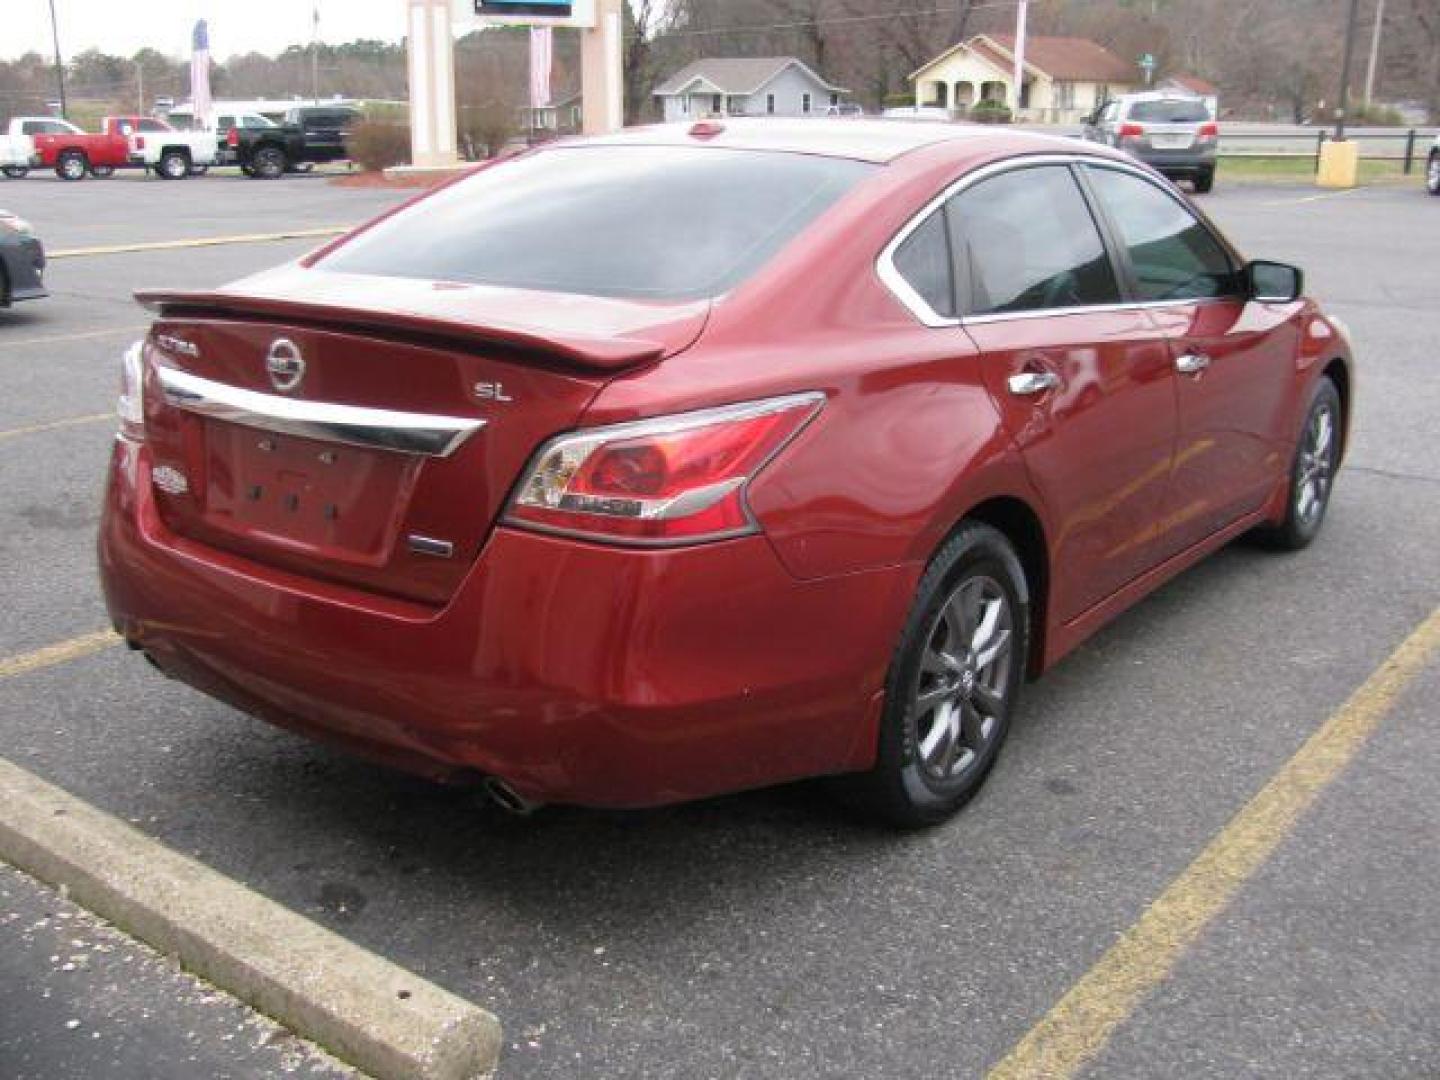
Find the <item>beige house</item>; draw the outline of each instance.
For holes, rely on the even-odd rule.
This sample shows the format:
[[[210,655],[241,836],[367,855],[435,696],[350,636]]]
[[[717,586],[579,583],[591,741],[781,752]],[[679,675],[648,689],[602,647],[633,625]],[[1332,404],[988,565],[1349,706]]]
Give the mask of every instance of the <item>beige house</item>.
[[[918,105],[945,107],[960,117],[979,101],[998,101],[1011,109],[1017,120],[1064,124],[1079,123],[1107,98],[1135,89],[1141,81],[1138,69],[1094,41],[1080,38],[1032,36],[1026,40],[1023,86],[1017,110],[1014,90],[1015,42],[1013,34],[978,35],[945,51],[910,76]]]

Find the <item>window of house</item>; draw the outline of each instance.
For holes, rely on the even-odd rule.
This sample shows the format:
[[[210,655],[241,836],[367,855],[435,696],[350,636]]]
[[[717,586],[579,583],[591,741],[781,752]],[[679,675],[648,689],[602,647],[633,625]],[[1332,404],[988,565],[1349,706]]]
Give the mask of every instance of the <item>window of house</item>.
[[[840,105],[840,95],[837,93],[831,93],[829,97],[829,105],[833,107]]]
[[[724,112],[724,99],[722,94],[713,94],[711,104],[711,111],[718,114]]]
[[[1239,279],[1228,255],[1206,227],[1173,197],[1137,176],[1112,169],[1086,167],[1093,188],[1126,248],[1136,282],[1138,299],[1149,301],[1208,298],[1234,294],[1239,288]]]
[[[1120,300],[1119,284],[1097,227],[1073,175],[1064,165],[1014,169],[962,191],[948,204],[952,243],[964,314],[991,314],[1114,303]]]
[[[809,92],[802,95],[802,112],[809,115],[812,111],[812,96]]]
[[[766,111],[768,115],[774,115],[776,111],[776,98],[774,94],[767,94],[766,99]]]

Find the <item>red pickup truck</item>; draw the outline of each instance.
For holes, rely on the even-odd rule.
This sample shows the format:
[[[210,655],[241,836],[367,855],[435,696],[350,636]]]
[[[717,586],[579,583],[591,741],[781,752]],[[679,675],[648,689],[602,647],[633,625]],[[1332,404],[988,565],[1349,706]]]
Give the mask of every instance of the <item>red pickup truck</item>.
[[[33,136],[34,150],[41,167],[53,168],[60,179],[78,181],[89,175],[105,178],[117,168],[147,168],[167,179],[181,179],[212,164],[216,157],[214,133],[180,132],[161,120],[139,116],[104,117],[100,134],[70,133],[37,134]]]

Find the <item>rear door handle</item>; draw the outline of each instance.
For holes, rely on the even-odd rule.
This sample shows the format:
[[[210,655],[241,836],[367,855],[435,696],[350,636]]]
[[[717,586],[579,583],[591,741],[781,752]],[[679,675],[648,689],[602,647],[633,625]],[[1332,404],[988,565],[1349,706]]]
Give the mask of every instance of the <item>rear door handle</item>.
[[[1013,396],[1033,396],[1052,390],[1060,386],[1061,381],[1059,375],[1046,371],[1039,372],[1029,371],[1009,376],[1008,387]]]
[[[1193,375],[1203,373],[1211,364],[1211,359],[1206,355],[1198,353],[1187,353],[1176,358],[1175,363],[1176,369],[1180,374]]]

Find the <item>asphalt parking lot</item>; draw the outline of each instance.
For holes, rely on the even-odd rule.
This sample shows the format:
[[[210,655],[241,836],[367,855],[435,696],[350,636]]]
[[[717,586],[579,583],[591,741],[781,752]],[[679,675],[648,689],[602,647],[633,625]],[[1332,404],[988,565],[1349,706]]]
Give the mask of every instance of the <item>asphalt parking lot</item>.
[[[999,1063],[1440,603],[1440,459],[1433,442],[1440,401],[1440,265],[1433,252],[1440,206],[1415,184],[1337,194],[1281,185],[1226,186],[1201,203],[1249,255],[1300,263],[1316,296],[1350,325],[1359,352],[1359,396],[1350,455],[1322,538],[1295,557],[1234,544],[1131,611],[1028,691],[1003,759],[983,793],[949,826],[903,836],[856,824],[813,783],[641,814],[552,809],[528,820],[506,819],[468,795],[381,771],[261,725],[160,676],[116,647],[0,679],[0,754],[171,846],[497,1014],[507,1035],[501,1077],[972,1077]],[[1082,1075],[1098,1077],[1437,1077],[1440,1065],[1440,661],[1432,657],[1309,811],[1273,835],[1279,844],[1198,939],[1138,960],[1155,982]],[[217,284],[304,253],[314,239],[58,258],[49,271],[50,300],[0,312],[0,589],[0,657],[16,657],[105,628],[92,555],[120,350],[146,323],[128,296],[140,286]],[[0,205],[32,220],[53,250],[322,228],[358,222],[409,194],[339,188],[322,180],[61,183],[42,177],[0,185]],[[0,1058],[47,1014],[39,1007],[0,1012]],[[56,1046],[32,1075],[94,1075],[93,1060]],[[229,1075],[270,1075],[275,1063],[236,1052]],[[17,922],[0,921],[1,953],[19,956]]]

